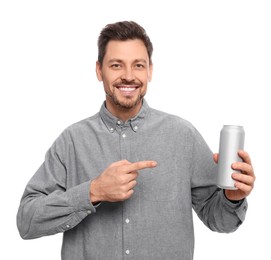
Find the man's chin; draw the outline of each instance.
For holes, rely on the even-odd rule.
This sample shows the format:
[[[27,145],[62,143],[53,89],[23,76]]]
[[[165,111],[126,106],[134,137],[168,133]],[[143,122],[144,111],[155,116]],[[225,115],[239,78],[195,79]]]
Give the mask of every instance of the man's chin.
[[[131,109],[132,109],[137,106],[140,102],[142,102],[143,97],[140,97],[140,95],[137,99],[133,99],[130,97],[126,97],[125,100],[115,100],[115,104],[117,105],[121,108],[126,110]]]

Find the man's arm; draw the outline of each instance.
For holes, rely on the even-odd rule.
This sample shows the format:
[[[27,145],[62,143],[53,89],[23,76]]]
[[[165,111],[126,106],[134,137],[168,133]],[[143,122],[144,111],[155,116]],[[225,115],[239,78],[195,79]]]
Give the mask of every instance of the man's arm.
[[[45,161],[28,183],[24,192],[17,215],[17,224],[21,237],[25,239],[30,239],[62,232],[72,228],[82,221],[87,215],[96,212],[95,208],[90,201],[89,194],[90,181],[83,183],[68,190],[66,188],[67,174],[65,166],[62,162],[58,153],[58,150],[64,146],[64,139],[62,135],[53,145],[47,153],[46,156]]]
[[[213,231],[229,233],[234,231],[241,225],[245,218],[247,207],[247,201],[243,198],[239,201],[233,202],[225,196],[224,191],[216,186],[217,174],[217,166],[213,159],[213,154],[199,133],[196,131],[193,145],[191,186],[192,200],[193,207],[198,216],[204,223],[207,226]]]
[[[102,172],[96,179],[87,181],[71,188],[67,189],[66,185],[67,181],[67,174],[72,174],[67,172],[67,166],[64,162],[65,153],[68,161],[72,160],[71,155],[67,156],[69,147],[67,137],[64,132],[56,141],[46,155],[45,161],[27,185],[21,201],[17,216],[17,224],[21,237],[25,239],[30,239],[66,231],[74,227],[89,215],[96,212],[96,205],[103,201],[108,201],[112,202],[125,200],[132,196],[139,170],[156,166],[156,162],[150,161],[145,161],[132,163],[125,160],[113,163]]]

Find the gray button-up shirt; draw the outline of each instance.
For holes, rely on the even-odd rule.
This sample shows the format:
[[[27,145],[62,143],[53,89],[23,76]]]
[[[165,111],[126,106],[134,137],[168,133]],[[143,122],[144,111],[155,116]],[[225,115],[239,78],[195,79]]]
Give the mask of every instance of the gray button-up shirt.
[[[174,259],[189,260],[193,259],[194,241],[192,213],[192,207],[201,220],[212,230],[220,232],[232,232],[244,221],[247,204],[246,200],[237,203],[233,203],[227,200],[222,191],[215,186],[217,169],[212,157],[212,153],[196,129],[188,122],[176,116],[170,115],[150,108],[144,99],[143,105],[138,115],[124,123],[109,113],[104,104],[96,115],[68,127],[57,139],[47,153],[45,161],[27,185],[23,195],[17,217],[18,228],[22,237],[28,239],[64,232],[62,251],[62,260],[119,260],[123,259],[144,260]],[[90,200],[90,182],[99,175],[112,163],[126,158],[130,162],[145,160],[154,160],[158,162],[157,167],[140,171],[133,196],[126,201],[113,203],[103,202],[95,209]]]

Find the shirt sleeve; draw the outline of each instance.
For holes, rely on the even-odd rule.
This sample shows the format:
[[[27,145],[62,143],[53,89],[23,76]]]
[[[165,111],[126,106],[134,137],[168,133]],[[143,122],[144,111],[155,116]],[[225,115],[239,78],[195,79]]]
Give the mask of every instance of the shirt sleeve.
[[[245,199],[237,203],[230,202],[225,196],[223,190],[216,186],[217,172],[217,166],[213,159],[213,154],[199,133],[195,130],[192,160],[192,175],[191,179],[192,197],[192,202],[193,208],[199,217],[207,227],[214,231],[226,233],[235,231],[243,222],[245,218],[247,207],[247,201]]]
[[[67,173],[65,165],[61,159],[67,148],[67,141],[63,133],[55,142],[46,154],[45,161],[30,180],[26,187],[20,203],[19,209],[17,215],[17,224],[21,237],[25,239],[30,239],[54,234],[68,230],[74,227],[82,221],[86,217],[91,214],[96,212],[96,208],[92,204],[89,197],[90,181],[84,182],[69,189],[66,188],[67,177]]]

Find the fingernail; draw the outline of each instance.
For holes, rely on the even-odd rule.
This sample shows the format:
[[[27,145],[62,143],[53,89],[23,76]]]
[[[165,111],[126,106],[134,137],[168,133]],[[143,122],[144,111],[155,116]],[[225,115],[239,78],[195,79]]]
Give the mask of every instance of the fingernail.
[[[232,166],[235,170],[236,169],[238,168],[238,164],[237,163],[233,163]]]
[[[155,161],[153,161],[152,164],[153,167],[157,166],[157,162]]]

